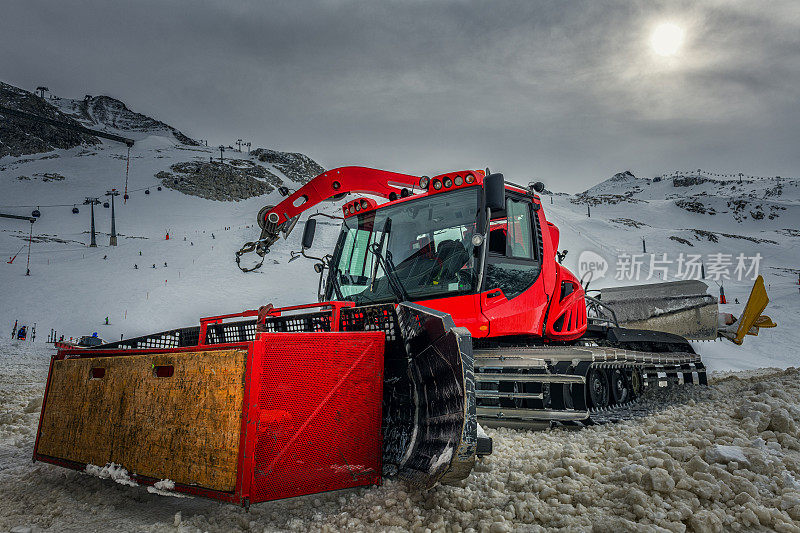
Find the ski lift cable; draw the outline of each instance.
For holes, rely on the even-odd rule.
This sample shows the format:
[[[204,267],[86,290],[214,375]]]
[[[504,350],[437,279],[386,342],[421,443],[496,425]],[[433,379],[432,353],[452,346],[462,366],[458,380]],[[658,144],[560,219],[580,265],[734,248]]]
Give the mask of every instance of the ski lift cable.
[[[26,268],[26,275],[30,275],[30,256],[32,237],[33,222],[31,222],[30,225],[30,229],[28,243],[27,265]]]
[[[126,170],[125,181],[124,204],[126,204],[128,196],[128,179],[129,173],[130,151],[130,145],[127,146]]]
[[[76,202],[65,204],[53,204],[45,205],[41,204],[25,205],[0,205],[0,208],[39,208],[43,207],[47,208],[56,207],[70,207],[74,206],[78,203],[83,203],[82,201],[80,202]],[[135,192],[142,191],[158,186],[158,184],[141,187],[136,189],[131,189],[127,192]]]

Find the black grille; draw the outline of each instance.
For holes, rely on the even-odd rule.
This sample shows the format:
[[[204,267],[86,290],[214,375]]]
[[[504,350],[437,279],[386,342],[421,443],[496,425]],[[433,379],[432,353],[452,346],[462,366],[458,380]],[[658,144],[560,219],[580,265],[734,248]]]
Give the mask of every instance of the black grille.
[[[97,346],[98,349],[120,349],[124,350],[141,349],[169,349],[173,348],[197,346],[199,341],[200,326],[195,326],[166,331]],[[322,311],[311,313],[274,317],[268,317],[265,324],[268,332],[304,332],[331,331],[331,311]],[[210,345],[254,341],[256,332],[256,319],[235,322],[207,325],[205,344]]]
[[[540,262],[544,256],[543,247],[543,241],[542,230],[541,226],[537,217],[535,217],[534,221],[534,225],[536,230],[537,246],[537,250],[538,254],[537,258]]]
[[[105,344],[97,347],[99,349],[164,349],[194,346],[198,344],[200,326],[181,328],[153,334],[145,336],[122,340],[117,342]]]
[[[382,331],[385,333],[387,342],[392,342],[400,338],[399,329],[395,312],[391,304],[386,304],[363,307],[347,308],[343,308],[340,315],[341,331]]]
[[[209,324],[207,327],[205,344],[215,344],[245,342],[255,340],[256,326],[256,319],[248,320],[236,322],[219,324]]]

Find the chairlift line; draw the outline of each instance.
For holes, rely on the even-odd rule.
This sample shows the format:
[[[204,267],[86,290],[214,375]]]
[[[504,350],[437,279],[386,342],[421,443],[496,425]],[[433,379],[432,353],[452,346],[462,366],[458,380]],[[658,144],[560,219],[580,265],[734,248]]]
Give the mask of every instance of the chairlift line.
[[[125,184],[124,201],[125,205],[129,197],[128,192],[128,179],[129,173],[130,151],[130,145],[128,145],[127,149],[126,166]]]
[[[31,220],[30,225],[30,230],[28,242],[27,264],[26,267],[26,276],[30,276],[30,258],[32,238],[32,231],[34,220]]]

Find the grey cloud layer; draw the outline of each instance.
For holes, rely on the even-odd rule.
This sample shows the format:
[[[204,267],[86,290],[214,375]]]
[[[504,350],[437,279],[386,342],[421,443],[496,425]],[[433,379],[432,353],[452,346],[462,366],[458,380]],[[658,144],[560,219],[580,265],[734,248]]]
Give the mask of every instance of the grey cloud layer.
[[[105,93],[122,99],[136,110],[155,115],[194,136],[228,143],[243,136],[260,145],[306,152],[328,166],[360,164],[420,173],[489,165],[522,182],[535,175],[565,190],[579,190],[623,168],[648,175],[670,168],[702,168],[797,176],[800,129],[800,5],[796,1],[754,2],[746,0],[691,2],[531,1],[269,2],[50,2],[6,0],[0,20],[0,79],[30,88],[42,83],[64,96]],[[659,58],[652,53],[647,42],[654,25],[668,19],[686,28],[687,43],[677,58]]]

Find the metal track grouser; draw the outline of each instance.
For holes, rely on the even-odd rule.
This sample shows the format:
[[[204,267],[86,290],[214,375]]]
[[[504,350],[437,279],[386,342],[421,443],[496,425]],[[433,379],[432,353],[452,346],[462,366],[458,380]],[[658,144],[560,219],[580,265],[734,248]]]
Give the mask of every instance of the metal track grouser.
[[[467,478],[477,457],[491,452],[491,440],[479,436],[478,424],[524,428],[554,423],[591,423],[595,413],[630,404],[649,387],[706,382],[705,367],[687,339],[728,338],[736,343],[774,323],[761,313],[769,302],[760,276],[740,319],[718,313],[716,302],[702,282],[692,281],[603,290],[593,298],[570,271],[556,261],[560,230],[545,218],[540,183],[525,187],[506,182],[502,175],[475,170],[420,177],[360,167],[345,167],[324,172],[294,192],[282,188],[285,200],[258,213],[261,236],[236,253],[236,263],[245,272],[259,268],[270,247],[293,230],[301,214],[324,200],[342,201],[352,193],[369,194],[344,201],[341,217],[315,212],[306,221],[301,250],[291,256],[313,259],[319,275],[319,303],[281,308],[272,307],[201,319],[199,326],[175,329],[91,348],[63,346],[52,359],[33,458],[77,469],[114,463],[126,469],[137,483],[152,484],[168,479],[175,490],[247,505],[251,503],[379,482],[386,477],[399,477],[420,488]],[[342,219],[341,230],[333,251],[320,257],[308,256],[319,216]],[[241,259],[251,251],[262,257],[254,266],[244,267]]]

